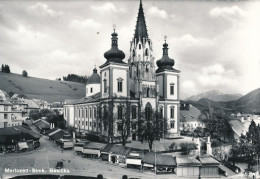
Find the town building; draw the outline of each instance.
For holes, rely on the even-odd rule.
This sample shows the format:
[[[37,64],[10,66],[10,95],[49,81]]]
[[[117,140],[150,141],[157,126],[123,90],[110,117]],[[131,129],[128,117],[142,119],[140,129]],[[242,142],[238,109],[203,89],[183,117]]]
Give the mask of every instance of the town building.
[[[22,111],[14,109],[12,103],[9,102],[5,100],[0,99],[0,128],[3,128],[13,126],[21,125],[23,121],[22,115]]]
[[[31,150],[36,148],[40,146],[40,144],[39,140],[41,137],[42,136],[37,133],[33,132],[29,127],[22,125],[18,126],[8,127],[6,127],[0,130],[0,152],[16,151],[21,150]]]
[[[127,134],[130,140],[137,140],[140,136],[140,120],[149,120],[154,117],[154,113],[159,114],[160,122],[159,127],[161,131],[161,137],[171,138],[179,135],[179,122],[180,114],[179,107],[180,95],[179,83],[180,71],[173,68],[175,61],[168,56],[168,45],[165,37],[165,42],[163,45],[163,55],[161,59],[157,60],[157,70],[154,61],[152,41],[148,35],[142,2],[140,1],[139,9],[134,36],[130,43],[130,56],[127,62],[122,61],[125,57],[124,52],[118,49],[118,35],[115,30],[112,34],[111,49],[104,53],[106,60],[103,64],[99,66],[100,70],[100,75],[95,67],[93,73],[89,78],[86,87],[86,96],[78,101],[73,100],[65,101],[64,106],[64,118],[69,126],[73,127],[79,131],[89,134],[94,134],[105,138],[109,141],[120,139],[122,130],[124,130],[125,122],[126,117],[130,122],[127,128]]]
[[[183,131],[187,132],[189,131],[193,132],[197,127],[205,128],[205,124],[199,119],[201,112],[195,107],[188,103],[182,103],[180,107],[180,130]]]
[[[51,103],[49,107],[50,107],[51,110],[56,111],[57,111],[59,115],[62,115],[63,113],[63,104],[59,102],[53,102],[55,103]]]

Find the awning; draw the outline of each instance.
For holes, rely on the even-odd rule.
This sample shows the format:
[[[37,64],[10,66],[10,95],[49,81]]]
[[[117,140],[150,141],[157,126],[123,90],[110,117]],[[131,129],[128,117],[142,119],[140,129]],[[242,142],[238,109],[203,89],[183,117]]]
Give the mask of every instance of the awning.
[[[83,147],[78,146],[74,146],[74,151],[81,152],[83,151]]]
[[[143,160],[139,159],[132,159],[126,158],[126,164],[139,165],[141,165],[141,161]]]
[[[63,148],[73,148],[74,146],[73,142],[64,142],[63,144]]]
[[[144,163],[143,166],[146,167],[154,167],[154,166],[150,164]]]
[[[28,149],[29,148],[26,142],[22,142],[18,143],[18,145],[20,150],[24,149]]]
[[[99,150],[87,149],[83,149],[83,153],[86,154],[90,154],[99,155],[100,153],[100,151]]]

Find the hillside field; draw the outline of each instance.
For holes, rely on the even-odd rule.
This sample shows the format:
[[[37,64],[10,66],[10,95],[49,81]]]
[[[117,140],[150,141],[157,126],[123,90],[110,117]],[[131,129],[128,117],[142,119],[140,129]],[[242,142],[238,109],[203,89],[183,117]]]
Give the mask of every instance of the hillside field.
[[[85,96],[85,84],[78,83],[65,81],[50,80],[32,77],[28,76],[29,77],[23,77],[22,75],[11,73],[10,74],[6,73],[0,72],[0,89],[5,91],[8,93],[11,91],[18,94],[23,94],[30,98],[42,99],[47,101],[50,102],[62,102],[66,99],[77,99],[81,98]]]

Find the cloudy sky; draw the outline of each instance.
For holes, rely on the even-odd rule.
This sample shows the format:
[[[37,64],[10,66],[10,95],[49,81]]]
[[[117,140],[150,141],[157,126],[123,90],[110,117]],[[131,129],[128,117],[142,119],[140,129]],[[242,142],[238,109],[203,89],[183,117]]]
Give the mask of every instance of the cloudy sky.
[[[156,60],[161,58],[163,38],[166,34],[169,47],[169,56],[175,59],[175,68],[181,71],[181,94],[182,98],[212,89],[220,90],[226,93],[237,93],[246,94],[252,90],[260,87],[260,2],[254,1],[175,1],[143,0],[143,4],[149,36],[153,42],[154,56]],[[133,37],[139,4],[139,0],[123,1],[32,1],[0,1],[0,63],[9,64],[12,72],[21,74],[22,70],[26,70],[30,76],[53,79],[72,73],[82,75],[91,75],[94,65],[101,66],[105,61],[103,55],[110,47],[110,41],[113,23],[117,26],[116,30],[119,35],[119,48],[125,52],[126,56],[125,62],[129,57],[130,41]]]

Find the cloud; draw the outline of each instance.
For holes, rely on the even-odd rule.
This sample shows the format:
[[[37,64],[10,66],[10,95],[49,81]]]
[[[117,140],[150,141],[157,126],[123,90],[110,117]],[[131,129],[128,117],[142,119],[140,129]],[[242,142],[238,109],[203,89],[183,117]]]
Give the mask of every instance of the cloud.
[[[157,17],[164,18],[164,19],[168,17],[168,15],[166,11],[165,10],[161,10],[157,8],[159,7],[152,7],[147,10],[149,11],[147,11],[149,15],[152,15]]]
[[[91,9],[96,12],[100,13],[104,13],[117,12],[123,12],[125,11],[121,8],[117,8],[114,4],[110,3],[106,3],[100,6],[91,6]]]
[[[194,89],[195,85],[193,81],[191,80],[187,80],[181,83],[181,84],[184,89]]]
[[[195,47],[202,46],[210,46],[214,44],[214,39],[210,39],[202,37],[195,37],[191,34],[187,33],[188,34],[185,34],[177,38],[176,37],[169,40],[173,42],[173,44],[181,44],[180,47],[181,45],[184,50],[186,48],[183,48],[183,45],[187,47],[188,46],[197,46]]]
[[[204,67],[199,71],[201,72],[198,77],[198,81],[202,86],[211,87],[232,86],[236,86],[240,83],[239,82],[235,77],[235,73],[231,70],[227,70],[220,64],[215,64],[213,65],[205,67]]]
[[[34,5],[30,6],[29,11],[34,13],[38,15],[47,15],[53,17],[59,16],[63,14],[63,12],[61,11],[56,11],[50,8],[47,4],[41,3],[40,2]]]
[[[245,11],[239,7],[237,6],[234,6],[230,7],[221,7],[223,8],[218,7],[214,8],[209,11],[210,16],[213,17],[221,17],[228,20],[232,20],[246,16],[245,15]]]
[[[215,74],[223,74],[225,71],[224,67],[222,65],[218,64],[214,64],[214,65],[206,67],[203,67],[202,70],[203,74],[208,74],[206,75]]]
[[[96,29],[101,27],[101,24],[97,22],[92,19],[85,19],[83,20],[75,19],[71,21],[69,26],[72,28],[81,29]]]

